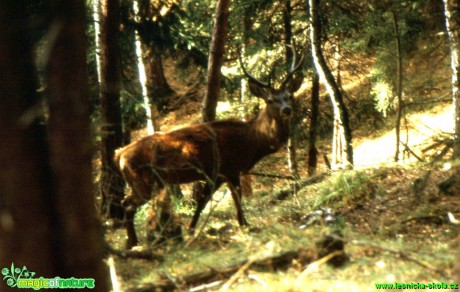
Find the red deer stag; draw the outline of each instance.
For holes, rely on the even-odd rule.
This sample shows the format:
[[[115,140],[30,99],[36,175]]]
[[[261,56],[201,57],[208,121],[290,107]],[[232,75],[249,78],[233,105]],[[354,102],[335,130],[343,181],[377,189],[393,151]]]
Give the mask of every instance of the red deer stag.
[[[196,210],[189,224],[189,229],[194,230],[202,211],[215,191],[225,182],[229,185],[236,209],[239,226],[248,226],[241,204],[240,174],[247,172],[262,158],[275,152],[287,142],[289,136],[290,120],[293,110],[291,102],[294,93],[300,88],[303,78],[302,74],[294,74],[300,67],[302,59],[296,64],[295,56],[289,72],[279,88],[274,88],[268,83],[261,82],[247,72],[240,57],[241,66],[249,82],[250,91],[256,96],[264,100],[267,106],[251,121],[245,122],[234,119],[220,120],[197,124],[166,133],[157,133],[140,139],[117,151],[114,159],[132,190],[132,194],[126,196],[123,203],[126,209],[126,225],[128,237],[127,248],[130,248],[138,243],[134,227],[133,220],[136,209],[150,199],[165,201],[169,199],[165,186],[169,184],[180,184],[198,181],[205,181],[199,191],[194,193],[194,198],[197,204]],[[166,218],[160,218],[164,222],[171,217],[166,213]],[[151,207],[157,208],[158,204]]]

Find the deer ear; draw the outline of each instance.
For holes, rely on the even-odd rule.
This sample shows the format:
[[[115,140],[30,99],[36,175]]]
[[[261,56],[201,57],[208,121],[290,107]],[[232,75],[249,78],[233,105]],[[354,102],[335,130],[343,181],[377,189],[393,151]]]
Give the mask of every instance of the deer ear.
[[[300,86],[301,87],[304,76],[300,73],[293,77],[291,81],[289,82],[288,87],[289,92],[294,93],[299,90]]]
[[[266,89],[260,85],[253,81],[249,79],[249,88],[252,94],[256,96],[257,97],[265,99],[267,95]]]

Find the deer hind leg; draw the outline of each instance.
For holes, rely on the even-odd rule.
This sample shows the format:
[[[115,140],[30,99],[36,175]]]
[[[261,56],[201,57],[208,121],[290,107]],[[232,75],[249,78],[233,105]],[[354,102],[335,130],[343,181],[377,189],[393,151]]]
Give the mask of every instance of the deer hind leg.
[[[239,176],[235,178],[228,179],[228,183],[231,193],[235,206],[237,213],[237,218],[238,222],[241,227],[248,226],[250,226],[245,218],[243,210],[241,200],[242,202],[242,193],[240,180]]]
[[[211,198],[214,191],[218,189],[223,183],[222,179],[217,179],[216,182],[209,181],[203,182],[199,182],[194,184],[193,193],[193,198],[197,204],[195,212],[189,224],[188,228],[190,233],[193,233],[200,217],[201,213]]]
[[[182,232],[181,225],[174,213],[170,195],[167,188],[163,187],[159,190],[158,195],[152,198],[152,204],[149,213],[147,223],[147,241],[152,242],[156,241],[159,243],[171,239],[175,239],[182,240]]]

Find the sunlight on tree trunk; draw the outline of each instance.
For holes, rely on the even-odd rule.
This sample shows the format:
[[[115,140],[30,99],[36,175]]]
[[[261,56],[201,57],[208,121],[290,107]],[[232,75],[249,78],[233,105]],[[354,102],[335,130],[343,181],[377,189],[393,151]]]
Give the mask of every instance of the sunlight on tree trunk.
[[[93,0],[93,14],[94,26],[95,46],[96,62],[97,76],[98,82],[100,85],[101,81],[101,71],[100,52],[101,54],[100,45],[100,0]]]
[[[396,135],[396,148],[394,157],[394,161],[397,162],[399,161],[400,144],[401,144],[400,139],[401,139],[400,135],[401,122],[403,111],[404,104],[402,98],[403,90],[402,86],[403,76],[402,59],[401,38],[398,20],[396,12],[392,10],[391,12],[392,18],[394,35],[396,48],[397,68],[396,76],[397,80],[396,92],[397,94],[397,111],[395,131]]]
[[[454,158],[460,158],[460,63],[459,59],[460,49],[460,24],[459,5],[458,0],[443,0],[446,24],[450,44],[452,79],[452,97],[454,108],[455,129],[454,142]]]
[[[149,100],[147,89],[147,78],[144,63],[142,57],[143,56],[142,51],[142,47],[140,37],[138,32],[136,32],[136,42],[135,40],[136,48],[137,61],[138,67],[139,77],[142,89],[142,95],[144,104],[144,108],[146,113],[146,118],[147,134],[150,135],[155,132],[154,126],[152,120],[152,113]],[[133,1],[133,9],[136,16],[139,17],[139,5],[138,1]]]
[[[353,156],[352,135],[349,120],[348,111],[343,101],[342,93],[338,87],[334,77],[327,65],[322,53],[321,44],[321,23],[318,15],[317,6],[319,4],[319,0],[309,0],[310,10],[310,36],[312,53],[315,66],[320,78],[324,83],[331,100],[333,106],[334,120],[333,129],[332,154],[332,169],[343,168],[348,168],[353,167]]]

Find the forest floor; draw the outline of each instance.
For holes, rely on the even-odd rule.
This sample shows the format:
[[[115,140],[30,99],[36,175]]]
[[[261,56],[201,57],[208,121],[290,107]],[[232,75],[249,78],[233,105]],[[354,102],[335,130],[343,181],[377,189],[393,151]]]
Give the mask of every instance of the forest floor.
[[[325,172],[317,176],[317,182],[302,188],[293,195],[281,196],[281,191],[289,188],[289,181],[277,178],[258,176],[253,178],[254,195],[244,198],[244,209],[253,229],[240,229],[237,223],[233,204],[226,188],[222,187],[202,215],[198,232],[194,236],[186,234],[182,243],[169,242],[165,244],[147,247],[144,231],[147,206],[139,211],[136,218],[136,225],[144,250],[152,250],[164,256],[162,261],[114,256],[114,269],[122,290],[142,291],[165,290],[192,291],[225,289],[235,291],[374,291],[379,284],[450,284],[458,283],[458,272],[454,270],[459,244],[460,225],[451,223],[460,218],[460,181],[457,176],[459,165],[442,159],[434,163],[418,161],[413,155],[399,163],[391,163],[394,152],[394,129],[372,138],[356,138],[354,142],[356,170],[350,171]],[[426,111],[407,115],[408,146],[419,158],[426,159],[440,151],[442,147],[429,148],[446,132],[452,132],[452,105],[441,104]],[[276,168],[279,175],[289,175],[284,158],[286,154],[284,150],[258,163],[255,171],[269,173]],[[193,210],[187,187],[184,187],[185,200],[177,203],[177,210],[186,226]],[[115,248],[124,249],[125,230],[107,231],[106,240]],[[305,153],[299,147],[300,169],[306,169]],[[328,256],[324,250],[336,251]],[[404,123],[402,133],[405,138],[406,127]],[[325,263],[336,254],[331,263]]]

